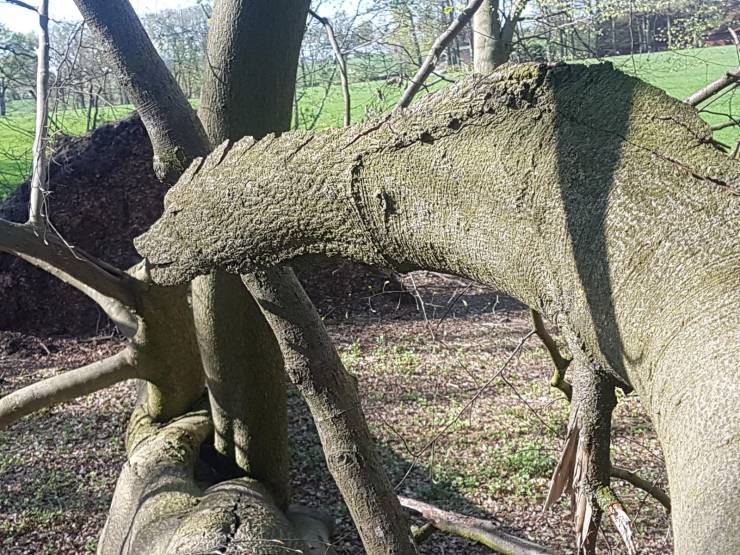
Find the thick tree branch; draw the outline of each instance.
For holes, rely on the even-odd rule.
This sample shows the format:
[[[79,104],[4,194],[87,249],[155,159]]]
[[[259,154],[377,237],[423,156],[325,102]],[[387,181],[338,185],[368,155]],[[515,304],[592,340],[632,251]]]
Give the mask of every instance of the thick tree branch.
[[[243,276],[244,282],[255,296],[278,339],[286,362],[286,372],[306,401],[317,428],[329,469],[340,490],[362,539],[365,552],[372,554],[406,554],[415,552],[410,531],[393,488],[388,479],[376,450],[364,416],[354,379],[347,372],[326,331],[323,322],[290,269],[284,267],[273,270],[270,274],[260,273]]]
[[[739,66],[729,71],[724,75],[686,98],[684,102],[692,106],[696,106],[718,93],[727,87],[736,84],[740,78],[740,66]]]
[[[397,104],[396,110],[408,107],[428,77],[434,70],[439,59],[446,48],[454,38],[472,18],[478,8],[480,7],[484,0],[471,0],[449,27],[436,39],[429,52],[426,59],[412,79]]]
[[[125,380],[141,377],[140,372],[134,362],[131,351],[127,348],[115,355],[108,358],[74,370],[40,381],[0,398],[0,431],[22,417],[43,408],[52,406],[81,397]]]
[[[87,254],[83,251],[67,244],[54,235],[49,234],[43,239],[38,236],[32,227],[22,224],[17,224],[0,219],[0,251],[14,254],[43,269],[69,284],[77,288],[97,301],[101,295],[120,302],[129,307],[137,307],[137,294],[145,286],[139,280],[124,272]]]
[[[202,126],[178,84],[157,52],[128,0],[109,1],[103,0],[75,0],[76,5],[102,45],[124,86],[130,94],[150,137],[154,151],[154,168],[159,178],[168,183],[174,183],[194,158],[206,155],[211,148]]]
[[[404,497],[398,497],[402,506],[420,515],[429,521],[432,526],[442,532],[467,538],[482,544],[499,553],[511,555],[544,555],[553,554],[551,550],[537,544],[502,531],[487,520],[467,516],[443,510],[427,503]]]

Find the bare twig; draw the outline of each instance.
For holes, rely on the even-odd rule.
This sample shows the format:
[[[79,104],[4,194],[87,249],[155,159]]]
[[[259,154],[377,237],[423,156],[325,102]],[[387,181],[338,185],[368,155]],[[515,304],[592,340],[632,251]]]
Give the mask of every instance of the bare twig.
[[[540,313],[532,308],[531,313],[534,326],[535,332],[542,342],[548,351],[555,367],[550,383],[551,386],[561,390],[570,402],[572,395],[572,387],[565,379],[566,371],[572,360],[563,357],[557,344],[547,331]]]
[[[5,428],[22,417],[43,408],[52,406],[84,396],[122,381],[139,377],[139,371],[134,363],[129,349],[125,349],[117,354],[103,360],[35,383],[0,398],[0,430]]]
[[[2,0],[6,3],[14,5],[31,11],[38,12],[37,8],[27,3],[20,0]]]
[[[404,497],[399,497],[402,506],[424,517],[433,527],[442,532],[468,538],[490,548],[499,553],[514,555],[544,555],[554,553],[543,546],[504,532],[487,520],[467,516],[444,510],[424,502]],[[425,525],[420,530],[424,530],[423,535],[430,536],[430,532]]]
[[[511,362],[531,336],[535,334],[534,329],[520,339],[519,343],[509,355],[504,363],[476,392],[455,416],[442,427],[415,455],[409,467],[404,475],[396,485],[396,490],[400,487],[412,471],[422,454],[434,445],[439,439],[445,435],[467,410],[469,410],[476,401],[482,394],[507,368]]]
[[[48,142],[48,103],[49,81],[49,42],[48,19],[48,0],[40,0],[38,7],[39,21],[37,59],[36,90],[36,111],[35,134],[33,149],[33,164],[30,199],[29,224],[34,227],[39,235],[43,235],[45,218],[44,209],[47,186],[48,174],[47,146]]]
[[[425,61],[411,80],[398,103],[395,110],[402,109],[408,107],[411,103],[414,97],[420,89],[425,81],[435,68],[440,57],[449,44],[471,19],[476,11],[484,1],[482,0],[471,0],[449,27],[436,39]]]

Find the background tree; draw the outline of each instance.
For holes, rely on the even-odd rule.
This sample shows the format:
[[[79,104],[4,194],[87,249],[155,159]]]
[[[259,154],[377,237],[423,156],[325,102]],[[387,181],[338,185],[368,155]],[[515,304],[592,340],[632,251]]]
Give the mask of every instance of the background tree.
[[[23,34],[12,32],[5,26],[0,23],[0,116],[5,116],[7,108],[7,99],[9,95],[16,99],[28,95],[29,91],[33,91],[36,59],[34,49],[33,38]]]

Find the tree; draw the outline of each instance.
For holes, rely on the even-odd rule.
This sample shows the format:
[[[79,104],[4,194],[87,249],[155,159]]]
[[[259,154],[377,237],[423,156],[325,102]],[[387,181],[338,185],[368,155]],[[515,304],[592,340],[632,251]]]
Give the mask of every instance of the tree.
[[[196,117],[127,1],[75,0],[139,109],[152,140],[158,174],[173,184],[162,220],[137,242],[146,261],[124,272],[71,247],[51,233],[40,242],[37,226],[0,222],[0,248],[31,261],[92,296],[131,339],[116,356],[33,385],[0,399],[0,427],[34,410],[134,377],[147,381],[127,431],[128,461],[121,474],[100,545],[100,553],[183,552],[282,552],[327,537],[327,527],[318,516],[286,509],[283,369],[304,397],[316,422],[329,468],[344,497],[368,553],[414,553],[410,530],[374,449],[352,378],[346,373],[316,313],[286,263],[302,255],[337,254],[402,271],[422,267],[462,275],[503,288],[563,328],[572,356],[573,415],[566,454],[555,477],[552,497],[572,489],[577,500],[580,544],[587,545],[600,514],[617,511],[609,486],[609,424],[615,387],[636,388],[652,416],[667,454],[678,552],[737,552],[734,529],[720,525],[737,517],[738,484],[723,480],[740,472],[733,440],[738,430],[736,378],[738,307],[732,293],[739,285],[737,165],[713,149],[694,110],[605,66],[586,68],[525,65],[470,79],[380,121],[325,133],[273,133],[289,128],[295,71],[309,3],[224,0],[216,4],[211,20],[201,111]],[[213,431],[216,473],[203,488],[193,476],[200,448]]]
[[[585,500],[594,515],[612,506],[603,474],[609,433],[601,424],[611,411],[610,393],[615,386],[636,389],[655,424],[665,452],[671,489],[676,552],[735,552],[739,539],[721,523],[737,518],[738,482],[726,480],[740,471],[734,437],[740,428],[736,364],[739,356],[737,299],[739,226],[738,164],[708,144],[709,130],[692,109],[644,83],[603,66],[524,66],[469,80],[418,103],[412,110],[384,122],[325,134],[287,134],[268,145],[244,140],[192,170],[170,191],[165,216],[136,244],[148,259],[154,281],[175,284],[217,266],[237,274],[281,263],[302,255],[341,255],[403,271],[422,268],[462,275],[503,289],[561,325],[577,366],[573,371],[575,437]],[[227,222],[216,218],[228,207],[233,212]],[[322,160],[325,165],[316,171],[310,160]],[[602,108],[607,99],[613,108],[606,114]]]
[[[498,66],[508,61],[512,53],[515,30],[521,16],[527,4],[527,0],[512,0],[508,13],[504,11],[505,3],[497,0],[486,0],[473,17],[473,56],[475,72],[485,74],[489,73]]]
[[[32,39],[23,34],[12,32],[0,23],[0,117],[6,115],[8,93],[14,91],[16,97],[20,97],[27,90],[33,90],[34,70],[36,61]]]

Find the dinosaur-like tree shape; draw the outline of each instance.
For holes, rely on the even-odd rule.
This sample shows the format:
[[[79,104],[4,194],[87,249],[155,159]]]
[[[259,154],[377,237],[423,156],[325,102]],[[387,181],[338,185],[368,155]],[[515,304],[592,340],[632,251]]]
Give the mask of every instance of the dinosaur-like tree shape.
[[[711,147],[708,130],[692,109],[608,67],[508,66],[487,77],[473,77],[402,112],[374,123],[321,133],[267,134],[281,128],[281,119],[262,119],[290,106],[297,52],[308,3],[222,0],[213,15],[206,68],[206,95],[198,120],[153,49],[127,1],[76,0],[83,14],[101,39],[139,107],[153,143],[157,169],[164,179],[178,182],[167,197],[165,215],[137,244],[147,261],[124,273],[51,237],[40,242],[37,227],[0,222],[0,248],[41,266],[96,299],[131,340],[116,356],[0,398],[0,425],[5,426],[28,412],[134,377],[148,381],[127,431],[128,462],[121,475],[100,546],[101,553],[281,552],[285,547],[306,550],[327,540],[328,529],[320,516],[289,509],[283,466],[285,435],[280,380],[282,367],[303,395],[317,423],[326,458],[369,553],[414,553],[410,530],[373,447],[355,389],[313,308],[285,263],[303,255],[340,255],[399,270],[426,268],[470,277],[509,292],[562,328],[572,355],[573,414],[563,459],[554,478],[551,500],[570,489],[575,496],[578,546],[588,550],[602,510],[624,527],[624,514],[609,488],[609,424],[615,386],[636,389],[651,415],[666,453],[677,552],[740,552],[734,525],[738,517],[738,380],[740,271],[738,165]],[[217,451],[238,475],[197,482],[194,473],[199,446],[213,429]],[[267,66],[254,49],[275,54],[272,77],[255,88],[248,80]],[[265,411],[259,395],[271,399],[273,412]],[[235,117],[253,111],[247,123]]]

